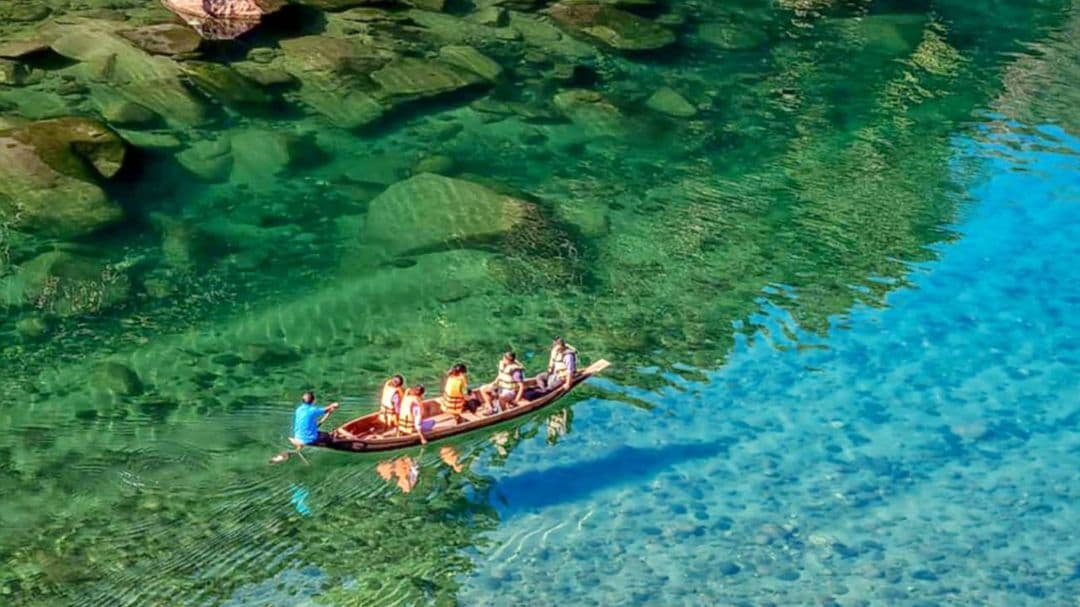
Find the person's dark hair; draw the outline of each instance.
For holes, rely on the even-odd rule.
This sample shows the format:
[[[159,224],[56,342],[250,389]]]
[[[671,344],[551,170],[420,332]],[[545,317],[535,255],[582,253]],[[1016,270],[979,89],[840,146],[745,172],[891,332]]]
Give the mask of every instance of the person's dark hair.
[[[302,401],[309,404],[313,403],[315,400],[315,396],[314,392],[310,391],[305,391],[302,395]]]
[[[399,374],[396,374],[391,377],[391,381],[395,383],[395,385],[400,386],[404,385],[404,380],[403,376]]]
[[[424,385],[422,384],[418,384],[412,388],[413,392],[418,396],[420,396],[424,394],[426,389]]]
[[[564,339],[560,336],[556,336],[553,341],[552,345],[554,346],[565,347],[565,343]]]
[[[466,365],[462,363],[457,363],[452,366],[449,371],[449,375],[456,375],[466,373],[467,371]]]
[[[506,351],[503,356],[506,359],[512,362],[516,360],[516,356],[515,352],[511,351]]]

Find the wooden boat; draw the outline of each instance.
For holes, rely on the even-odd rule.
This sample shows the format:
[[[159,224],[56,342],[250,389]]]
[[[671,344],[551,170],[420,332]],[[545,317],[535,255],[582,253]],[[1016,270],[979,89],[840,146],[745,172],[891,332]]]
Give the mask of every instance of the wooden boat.
[[[440,398],[424,400],[424,420],[434,420],[435,425],[423,434],[429,442],[491,426],[532,413],[550,405],[564,396],[572,389],[592,376],[605,370],[611,364],[604,359],[593,363],[576,375],[569,390],[563,386],[550,391],[544,390],[536,377],[527,379],[522,402],[493,415],[483,415],[483,405],[476,393],[466,403],[466,410],[458,424],[452,415],[443,413]],[[419,445],[420,437],[415,433],[399,436],[395,429],[384,429],[377,412],[351,420],[331,432],[331,442],[319,445],[331,449],[356,452],[374,452],[401,449]]]

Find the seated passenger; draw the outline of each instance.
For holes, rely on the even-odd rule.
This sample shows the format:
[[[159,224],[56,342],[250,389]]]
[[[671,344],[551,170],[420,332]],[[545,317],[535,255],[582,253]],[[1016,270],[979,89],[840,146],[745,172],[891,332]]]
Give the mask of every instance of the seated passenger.
[[[577,365],[576,349],[569,345],[560,337],[556,337],[552,345],[547,372],[539,378],[545,389],[549,391],[562,386],[564,390],[568,390],[572,387]]]
[[[497,377],[494,382],[481,389],[481,395],[489,409],[488,415],[499,412],[503,406],[515,406],[521,399],[524,392],[524,367],[517,360],[514,352],[508,351],[503,356],[499,364]]]
[[[468,384],[467,368],[464,364],[459,363],[450,368],[445,384],[442,399],[443,412],[453,415],[457,424],[464,421],[462,417],[466,402],[470,395]]]
[[[406,390],[399,408],[397,428],[400,434],[408,435],[414,431],[418,433],[422,444],[426,444],[427,440],[422,431],[428,429],[432,424],[425,424],[423,417],[423,397],[425,390],[424,385],[418,385]]]
[[[384,430],[396,427],[399,408],[404,395],[404,378],[400,375],[395,375],[384,383],[380,401],[379,420],[383,425]]]

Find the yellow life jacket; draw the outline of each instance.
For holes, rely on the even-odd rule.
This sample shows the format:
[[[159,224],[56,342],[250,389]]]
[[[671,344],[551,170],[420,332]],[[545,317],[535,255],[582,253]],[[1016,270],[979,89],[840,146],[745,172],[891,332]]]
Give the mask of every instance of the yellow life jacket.
[[[516,361],[509,363],[499,362],[499,370],[496,383],[499,388],[505,390],[515,390],[518,382],[514,380],[513,375],[515,371],[520,371],[524,374],[524,367]]]
[[[388,412],[395,412],[394,396],[397,395],[399,404],[401,403],[404,395],[404,388],[399,386],[396,387],[391,385],[391,384],[388,380],[384,385],[381,398],[381,410]]]
[[[422,419],[422,400],[418,395],[406,392],[401,402],[398,417],[398,430],[407,433],[411,433]]]
[[[567,343],[561,352],[556,352],[553,347],[549,360],[549,367],[552,368],[552,373],[555,375],[564,375],[568,372],[568,368],[565,362],[565,356],[568,352],[576,355],[576,349]]]
[[[443,389],[443,399],[448,403],[464,403],[469,391],[469,376],[464,374],[459,375],[452,375],[446,378],[446,385]]]

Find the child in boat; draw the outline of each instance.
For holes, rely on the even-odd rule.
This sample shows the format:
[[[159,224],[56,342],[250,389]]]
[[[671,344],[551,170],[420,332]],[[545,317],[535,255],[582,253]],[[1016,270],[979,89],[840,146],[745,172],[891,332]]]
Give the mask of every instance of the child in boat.
[[[417,431],[422,445],[427,443],[424,431],[430,430],[434,425],[434,420],[424,420],[424,413],[423,396],[426,388],[420,384],[406,390],[399,409],[397,427],[400,434],[407,435]]]
[[[471,392],[468,388],[467,368],[462,362],[450,367],[444,386],[442,401],[442,411],[453,416],[457,424],[464,422],[462,415]]]
[[[404,378],[400,375],[395,375],[384,383],[380,401],[379,420],[385,429],[396,427],[399,408],[404,395]]]

